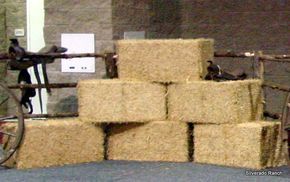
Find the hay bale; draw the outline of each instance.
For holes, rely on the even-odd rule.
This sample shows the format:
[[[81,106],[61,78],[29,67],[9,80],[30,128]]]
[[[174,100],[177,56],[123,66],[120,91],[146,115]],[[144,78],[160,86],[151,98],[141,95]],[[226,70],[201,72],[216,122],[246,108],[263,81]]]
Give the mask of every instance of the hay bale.
[[[169,161],[180,162],[189,160],[188,149],[188,127],[186,123],[182,123],[170,121],[154,121],[156,122],[142,123],[131,123],[126,125],[122,124],[113,124],[109,126],[108,147],[108,159],[113,160],[124,160],[147,161]]]
[[[270,137],[271,136],[272,136],[269,141],[270,141],[268,145],[272,149],[270,157],[271,157],[267,162],[267,167],[276,167],[280,166],[287,165],[288,160],[288,141],[283,141],[281,138],[281,122],[276,122],[276,123],[272,129]]]
[[[25,137],[18,151],[16,152],[11,160],[6,163],[9,165],[20,169],[56,166],[61,166],[67,164],[73,164],[97,161],[100,161],[104,159],[104,135],[102,127],[91,124],[81,122],[77,119],[55,119],[57,120],[35,121],[26,121]]]
[[[121,40],[117,42],[118,65],[119,79],[134,80],[152,81],[161,82],[183,82],[187,80],[199,80],[205,76],[206,72],[206,61],[213,59],[213,39],[173,39],[169,40]]]
[[[86,80],[78,82],[79,116],[81,120],[91,122],[140,122],[156,120],[164,120],[166,117],[166,108],[165,101],[166,87],[156,83],[151,83],[127,81],[122,81],[117,79],[115,80]]]
[[[196,125],[194,129],[194,156],[195,162],[230,166],[237,167],[243,167],[247,168],[260,169],[268,167],[274,167],[286,164],[286,156],[283,150],[283,146],[285,149],[285,144],[282,145],[279,135],[279,123],[275,122],[269,122],[262,121],[258,122],[253,122],[236,124],[208,125]]]
[[[245,80],[243,81],[214,82],[212,81],[197,81],[186,83],[169,85],[168,90],[168,118],[171,120],[189,121],[197,123],[238,123],[251,121],[261,119],[263,109],[261,89],[261,80]]]

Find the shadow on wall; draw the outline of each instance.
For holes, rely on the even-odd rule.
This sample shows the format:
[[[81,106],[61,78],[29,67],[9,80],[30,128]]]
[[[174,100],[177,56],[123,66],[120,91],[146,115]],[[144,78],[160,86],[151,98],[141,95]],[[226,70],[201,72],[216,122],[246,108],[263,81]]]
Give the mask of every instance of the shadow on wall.
[[[71,95],[71,96],[65,98],[59,101],[56,105],[54,109],[54,113],[74,113],[78,112],[78,101],[77,96],[75,96]]]

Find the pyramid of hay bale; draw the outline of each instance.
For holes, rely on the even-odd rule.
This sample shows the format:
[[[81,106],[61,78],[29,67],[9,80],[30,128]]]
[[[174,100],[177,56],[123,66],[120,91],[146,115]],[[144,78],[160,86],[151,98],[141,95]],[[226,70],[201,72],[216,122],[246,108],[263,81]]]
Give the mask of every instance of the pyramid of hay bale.
[[[224,82],[201,81],[206,72],[206,61],[213,59],[213,40],[209,39],[183,40],[123,40],[117,42],[118,66],[120,79],[108,80],[83,80],[78,83],[79,121],[72,122],[64,121],[60,122],[50,121],[42,127],[37,123],[28,126],[24,143],[17,154],[17,167],[22,168],[41,167],[102,160],[105,156],[110,160],[162,161],[183,162],[191,160],[190,154],[194,150],[195,162],[241,167],[253,168],[257,169],[284,164],[281,152],[284,146],[278,138],[278,124],[265,122],[261,122],[262,107],[261,80],[251,80]],[[104,129],[95,123],[109,123]],[[192,125],[187,122],[192,122],[195,126],[193,140],[192,133]],[[194,148],[191,144],[194,139]],[[39,148],[42,143],[46,145]]]
[[[217,138],[223,139],[223,131],[230,127],[235,128],[251,126],[248,122],[252,122],[259,129],[250,137],[246,134],[232,133],[232,145],[239,145],[233,141],[241,140],[244,148],[240,150],[231,150],[225,155],[231,155],[230,162],[224,160],[223,151],[216,154],[203,152],[209,144],[214,147],[210,137],[197,137],[196,141],[197,149],[194,156],[198,162],[255,168],[260,168],[266,165],[261,161],[267,152],[274,150],[276,146],[272,145],[266,149],[259,147],[268,140],[262,140],[263,133],[259,132],[264,127],[263,122],[257,122],[261,117],[263,110],[261,84],[261,80],[252,80],[221,82],[202,81],[206,71],[206,61],[213,59],[213,41],[209,39],[198,39],[194,40],[125,40],[117,42],[119,80],[99,81],[84,81],[79,83],[79,89],[80,117],[84,120],[98,122],[124,122],[128,124],[109,124],[108,129],[108,147],[107,155],[108,159],[117,160],[160,161],[189,161],[189,136],[190,132],[186,122],[198,123],[195,133],[203,128]],[[239,152],[256,153],[247,160],[251,160],[251,164],[244,164]],[[215,155],[217,160],[202,160],[202,156]],[[267,162],[267,166],[276,165],[272,156]],[[278,133],[272,132],[268,139],[275,137]],[[218,131],[210,131],[210,127],[217,127]],[[110,111],[113,106],[115,112]],[[161,83],[171,83],[166,85]],[[126,90],[131,88],[131,92]],[[96,110],[101,112],[96,114]],[[146,121],[149,123],[141,123]]]
[[[189,161],[188,151],[191,147],[188,142],[191,137],[188,124],[177,121],[167,121],[167,86],[159,82],[184,82],[188,80],[200,80],[205,74],[204,69],[206,60],[213,58],[213,41],[209,39],[199,39],[197,40],[175,40],[129,41],[120,41],[118,45],[120,79],[110,80],[83,80],[78,83],[79,119],[59,119],[55,120],[26,122],[26,128],[24,140],[20,148],[6,164],[12,166],[23,169],[28,168],[55,166],[103,160],[106,156],[110,159],[127,160],[166,161]],[[112,123],[108,126],[109,136],[105,136],[104,129],[98,123]],[[136,55],[138,59],[131,59],[132,54]],[[104,141],[109,141],[105,147]]]
[[[24,138],[21,146],[12,157],[6,163],[6,165],[20,169],[56,166],[61,166],[67,164],[73,164],[97,161],[100,161],[104,159],[104,133],[101,127],[91,124],[81,122],[77,119],[73,119],[67,118],[68,119],[40,120],[26,121],[26,126]]]
[[[85,80],[78,83],[79,116],[82,121],[98,123],[103,122],[112,124],[107,126],[109,131],[108,137],[107,154],[108,159],[120,160],[173,161],[189,161],[188,151],[190,147],[188,146],[189,132],[187,124],[176,121],[167,121],[167,86],[162,82],[185,82],[188,80],[200,80],[205,74],[204,69],[206,61],[213,58],[213,40],[209,39],[185,40],[128,40],[118,41],[117,46],[117,53],[119,57],[118,64],[120,79],[108,80]]]
[[[257,122],[261,119],[263,108],[263,100],[260,80],[249,80],[222,82],[202,81],[206,71],[206,61],[213,59],[213,41],[208,39],[199,39],[195,40],[129,40],[119,41],[117,44],[117,51],[119,58],[118,66],[119,76],[121,80],[139,80],[144,81],[170,83],[167,87],[166,101],[167,115],[167,120],[162,128],[170,124],[170,121],[179,121],[176,123],[189,122],[197,123],[205,125],[197,125],[196,134],[202,127],[206,128],[203,130],[210,132],[212,137],[222,142],[226,141],[223,134],[224,130],[231,130],[226,128],[238,128],[247,129],[253,127],[253,131],[232,133],[226,136],[233,139],[229,141],[233,147],[242,145],[241,149],[234,150],[230,150],[225,154],[221,151],[209,148],[207,146],[215,147],[215,143],[206,134],[196,138],[197,151],[194,156],[198,162],[253,168],[261,168],[265,166],[273,166],[278,165],[272,151],[279,150],[278,144],[274,145],[278,135],[276,131],[277,125],[265,122]],[[162,160],[167,157],[160,155],[161,152],[156,147],[148,147],[146,152],[144,149],[152,143],[153,136],[168,136],[166,130],[158,130],[160,123],[152,122],[150,123],[131,126],[122,125],[116,126],[111,128],[108,143],[108,155],[109,159],[127,160]],[[266,139],[263,138],[263,132],[265,128],[269,128],[269,131],[272,131]],[[202,160],[202,156],[210,158],[212,154],[216,160]],[[163,144],[165,145],[169,142],[163,139],[155,143]],[[270,151],[272,152],[270,158],[265,155]],[[212,127],[216,127],[218,131],[209,130]],[[154,153],[157,158],[152,158],[150,154]],[[270,143],[270,147],[264,147],[266,143]],[[247,159],[247,154],[252,154]],[[176,136],[182,136],[180,132]],[[234,141],[241,141],[239,144]],[[153,130],[156,127],[158,131]],[[174,142],[175,137],[172,137]]]
[[[117,53],[119,57],[118,64],[120,79],[108,80],[85,80],[78,83],[79,116],[82,121],[95,122],[134,122],[161,121],[167,119],[166,92],[166,85],[159,82],[184,82],[188,80],[199,80],[205,75],[205,64],[207,60],[213,58],[213,40],[209,39],[204,39],[186,40],[178,39],[176,40],[123,40],[117,42]]]

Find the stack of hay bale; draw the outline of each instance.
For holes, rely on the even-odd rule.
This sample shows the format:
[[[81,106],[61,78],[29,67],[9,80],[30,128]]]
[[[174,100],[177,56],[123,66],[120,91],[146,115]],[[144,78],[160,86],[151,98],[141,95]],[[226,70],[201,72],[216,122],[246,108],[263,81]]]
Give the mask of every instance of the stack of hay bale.
[[[186,122],[168,118],[168,83],[175,83],[184,82],[192,80],[200,80],[205,74],[206,60],[213,58],[213,41],[205,39],[199,39],[195,40],[130,40],[118,41],[117,46],[119,79],[113,80],[86,80],[78,82],[79,110],[79,116],[82,121],[87,122],[107,122],[112,123],[108,126],[107,158],[111,160],[165,161],[174,161],[182,162],[189,161],[189,148],[192,148],[188,141],[191,137],[191,131]]]
[[[84,122],[105,122],[112,123],[108,126],[107,158],[113,160],[165,161],[190,161],[190,155],[194,149],[194,162],[253,168],[257,169],[279,165],[282,151],[278,136],[279,124],[260,121],[263,109],[261,84],[261,80],[252,80],[221,82],[206,81],[202,80],[206,73],[206,60],[213,60],[213,40],[208,39],[183,40],[123,40],[118,42],[117,46],[119,79],[113,80],[88,80],[80,81],[78,85],[80,119]],[[188,123],[194,123],[194,136],[191,135],[192,129]]]
[[[103,160],[105,156],[111,160],[163,161],[182,162],[191,161],[194,153],[194,162],[253,168],[257,169],[284,164],[281,155],[283,146],[278,137],[279,124],[261,121],[262,108],[261,80],[252,80],[221,82],[203,81],[207,68],[206,60],[213,60],[213,39],[181,40],[123,40],[117,42],[117,46],[119,79],[107,80],[83,80],[78,83],[79,118],[72,121],[58,120],[32,124],[28,125],[24,142],[17,155],[17,168],[41,167]],[[102,123],[109,123],[103,133]]]

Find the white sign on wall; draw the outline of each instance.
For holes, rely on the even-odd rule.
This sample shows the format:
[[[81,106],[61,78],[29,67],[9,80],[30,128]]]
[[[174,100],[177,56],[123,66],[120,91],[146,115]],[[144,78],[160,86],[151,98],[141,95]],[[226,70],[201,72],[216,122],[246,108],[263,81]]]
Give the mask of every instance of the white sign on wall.
[[[70,34],[65,33],[61,34],[61,46],[66,48],[68,49],[67,54],[76,53],[94,53],[95,49],[95,41],[94,34]],[[62,59],[61,62],[61,66],[62,72],[81,72],[94,73],[95,71],[95,58],[93,57],[88,57],[86,58],[82,58]]]
[[[124,39],[145,39],[145,31],[127,31],[129,32],[124,32]]]

